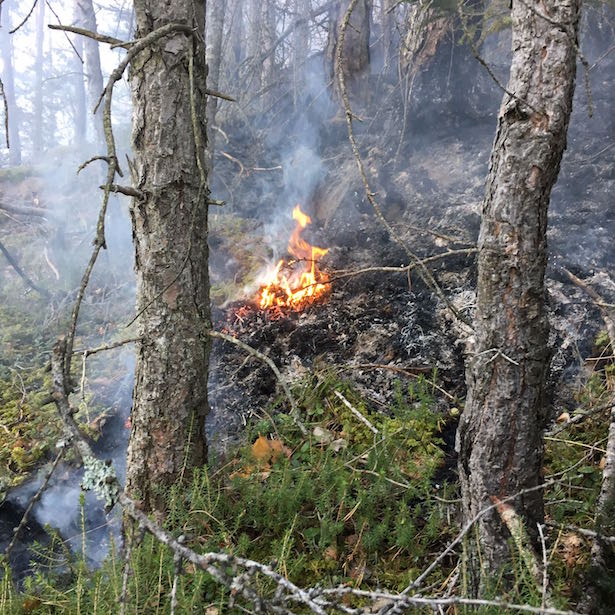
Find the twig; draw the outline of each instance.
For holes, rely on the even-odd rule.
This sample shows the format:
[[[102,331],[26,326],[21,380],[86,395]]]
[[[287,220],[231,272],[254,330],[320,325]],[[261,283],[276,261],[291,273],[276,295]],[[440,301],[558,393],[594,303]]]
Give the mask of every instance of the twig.
[[[334,393],[351,412],[355,416],[375,434],[379,434],[379,430],[365,417],[343,396],[344,395],[335,389]]]
[[[9,34],[13,34],[23,27],[28,20],[31,16],[35,9],[38,3],[38,0],[34,0],[33,4],[30,10],[21,22],[16,27],[9,31]]]
[[[37,292],[42,296],[47,299],[51,298],[51,293],[45,289],[39,286],[22,270],[17,261],[8,251],[1,240],[0,242],[0,250],[15,271],[24,281],[28,286]]]
[[[299,418],[299,410],[290,389],[284,380],[278,368],[270,357],[269,357],[233,336],[209,329],[207,332],[210,337],[221,339],[237,346],[267,364],[272,370],[279,382],[291,406],[293,419],[301,431],[303,435],[307,435],[308,431]]]
[[[78,167],[77,174],[78,174],[83,170],[90,164],[95,161],[97,161],[101,160],[109,164],[110,160],[108,156],[101,155],[97,155],[87,160]]]
[[[139,200],[143,200],[146,196],[145,193],[130,186],[124,186],[116,184],[112,184],[108,186],[104,185],[99,186],[100,190],[104,190],[108,188],[110,192],[123,194],[123,195],[135,198]]]
[[[60,443],[60,449],[50,469],[46,474],[42,483],[38,490],[30,500],[26,509],[18,526],[13,530],[14,534],[12,539],[5,551],[6,556],[8,559],[19,538],[21,532],[29,520],[29,516],[33,508],[40,498],[43,492],[46,488],[53,473],[66,450],[65,443]]]
[[[569,524],[563,524],[550,521],[545,521],[545,525],[552,528],[565,530],[573,532],[594,540],[598,538],[603,541],[610,544],[615,545],[615,536],[604,536],[595,531]]]
[[[343,366],[343,369],[380,369],[392,371],[414,378],[419,378],[425,371],[425,369],[419,367],[415,368],[413,367],[405,368],[393,365],[377,364],[359,364],[355,365],[349,365]],[[457,398],[438,385],[432,382],[428,383],[451,401],[457,401]],[[427,371],[433,371],[432,367]],[[418,374],[414,372],[417,371],[422,372]]]
[[[206,88],[205,91],[206,95],[232,102],[237,102],[237,99],[234,98],[229,95],[222,93],[218,91]]]
[[[79,53],[73,42],[66,32],[64,32],[64,36],[65,36],[69,44],[79,59],[80,63],[84,65],[84,61]],[[49,0],[45,0],[46,5],[54,15],[58,23],[61,24],[61,20],[58,14],[54,9]]]
[[[137,337],[114,342],[106,345],[99,346],[91,349],[81,349],[73,350],[73,354],[84,354],[88,356],[101,352],[111,350],[130,343],[136,342],[141,340],[143,338]]]
[[[543,576],[542,581],[542,598],[541,605],[542,609],[545,609],[547,605],[548,591],[548,559],[545,538],[543,530],[543,526],[541,523],[537,523],[538,530],[542,549],[542,572]]]

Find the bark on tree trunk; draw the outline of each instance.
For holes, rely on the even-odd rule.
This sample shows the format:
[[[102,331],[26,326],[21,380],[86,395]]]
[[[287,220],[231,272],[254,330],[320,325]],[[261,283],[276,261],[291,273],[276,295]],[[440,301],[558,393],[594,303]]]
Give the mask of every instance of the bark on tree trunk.
[[[132,64],[130,77],[133,105],[134,186],[145,194],[142,200],[135,199],[131,205],[137,281],[138,336],[135,387],[127,461],[127,492],[139,502],[142,509],[164,514],[165,502],[162,492],[206,460],[205,420],[208,410],[207,386],[210,342],[207,333],[210,326],[207,232],[208,192],[204,174],[206,141],[205,98],[206,63],[204,42],[200,33],[205,33],[205,0],[136,0],[137,40],[168,23],[185,24],[192,28],[195,34],[177,33],[159,40],[140,54]],[[190,73],[191,56],[193,60],[192,96]]]
[[[350,17],[344,40],[344,48],[342,52],[342,66],[351,103],[364,100],[368,90],[367,84],[370,60],[369,48],[371,9],[371,0],[358,0],[356,5]],[[350,0],[340,0],[329,12],[329,20],[328,41],[325,53],[325,70],[328,80],[332,83],[334,94],[339,95],[339,79],[337,73],[338,68],[336,61],[340,27],[350,4]]]
[[[542,482],[543,445],[542,432],[545,423],[544,384],[550,356],[547,347],[548,324],[544,306],[544,279],[547,256],[546,233],[549,196],[558,175],[561,158],[565,147],[575,81],[577,37],[581,0],[548,0],[525,2],[513,0],[512,65],[507,89],[516,96],[505,95],[500,109],[483,206],[479,246],[477,305],[474,322],[476,339],[467,363],[467,400],[456,437],[465,521],[473,519],[481,510],[524,489],[535,487]],[[510,562],[509,533],[495,509],[478,521],[480,563],[474,538],[468,541],[470,592],[477,594],[488,579]],[[520,517],[531,541],[536,541],[536,524],[544,519],[542,491],[534,491],[508,502]]]
[[[85,53],[85,66],[87,78],[87,88],[90,110],[93,111],[104,88],[99,51],[98,42],[89,38],[84,38],[83,46]],[[93,32],[97,32],[97,24],[94,10],[92,0],[76,0],[75,9],[76,25],[84,28]],[[94,126],[96,139],[96,143],[103,147],[105,141],[102,117],[102,104],[94,117]]]

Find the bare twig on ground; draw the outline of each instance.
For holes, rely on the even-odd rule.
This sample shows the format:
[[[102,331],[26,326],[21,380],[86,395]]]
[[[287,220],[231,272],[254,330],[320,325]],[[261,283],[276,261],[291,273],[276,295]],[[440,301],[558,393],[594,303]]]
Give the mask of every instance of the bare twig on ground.
[[[337,390],[333,392],[352,413],[356,417],[365,425],[376,435],[380,432],[376,427],[374,427],[370,421],[365,417],[343,396],[344,395]]]
[[[303,434],[307,436],[307,429],[300,420],[299,415],[299,410],[295,400],[288,386],[285,382],[278,368],[271,358],[238,339],[232,336],[213,330],[206,331],[210,337],[221,339],[239,347],[248,353],[254,356],[269,366],[278,380],[291,406],[293,419]]]

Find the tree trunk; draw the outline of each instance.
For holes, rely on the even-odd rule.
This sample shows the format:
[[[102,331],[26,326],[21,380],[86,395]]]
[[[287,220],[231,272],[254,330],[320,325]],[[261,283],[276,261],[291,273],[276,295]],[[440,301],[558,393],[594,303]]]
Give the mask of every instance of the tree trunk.
[[[344,48],[342,52],[342,67],[350,100],[356,102],[364,101],[368,91],[367,82],[370,60],[369,47],[371,8],[371,0],[358,0],[350,17],[344,40]],[[341,0],[329,11],[328,43],[325,52],[325,69],[328,80],[332,83],[334,94],[339,95],[339,88],[338,67],[336,62],[340,27],[350,4],[350,0]]]
[[[226,8],[227,3],[226,0],[217,0],[209,4],[210,10],[210,14],[208,20],[208,35],[207,39],[208,43],[207,59],[208,67],[208,84],[209,88],[215,91],[219,90],[222,46]],[[213,171],[215,142],[215,132],[214,128],[217,110],[218,99],[215,97],[210,97],[207,102],[207,125],[209,129],[207,148],[207,162],[208,170],[210,177]]]
[[[550,356],[547,347],[548,324],[544,306],[544,279],[547,260],[547,213],[551,189],[557,178],[566,138],[574,91],[580,0],[546,0],[529,3],[513,0],[512,64],[507,89],[516,96],[505,95],[500,109],[483,206],[479,245],[477,303],[474,322],[475,342],[467,363],[467,400],[456,437],[465,522],[472,520],[482,509],[542,482],[543,448],[542,430],[545,422],[544,385]],[[496,509],[482,516],[478,524],[480,558],[474,537],[467,542],[470,591],[475,594],[485,587],[486,581],[512,561],[507,541],[512,537]],[[542,492],[537,490],[507,502],[522,521],[533,547],[537,547],[536,529],[544,514]]]
[[[90,110],[93,111],[104,88],[99,51],[98,42],[89,38],[85,38],[83,45],[85,56],[85,69],[87,77],[87,88]],[[76,25],[84,28],[93,32],[97,32],[97,24],[94,10],[92,0],[76,0],[75,9]],[[102,104],[94,117],[94,124],[96,143],[102,147],[105,141],[102,118]]]
[[[45,3],[41,1],[37,4],[36,19],[36,44],[35,67],[34,110],[33,137],[33,147],[35,159],[40,158],[43,148],[43,71],[44,59]]]
[[[305,22],[295,28],[293,32],[292,67],[293,104],[296,110],[299,102],[306,70],[305,64],[309,55],[310,37],[310,32],[308,18],[310,11],[309,1],[305,0],[293,0],[293,11],[295,19],[305,19]]]
[[[206,62],[203,40],[200,34],[205,32],[205,0],[136,0],[137,40],[167,23],[187,24],[196,33],[193,37],[181,32],[160,39],[136,57],[131,66],[130,78],[133,106],[134,187],[143,192],[144,198],[133,200],[131,208],[137,282],[138,334],[141,340],[137,345],[134,400],[131,418],[131,434],[127,457],[127,492],[138,500],[142,509],[164,514],[166,503],[164,491],[206,460],[205,420],[208,410],[207,386],[210,342],[207,333],[210,327],[207,230],[208,191],[203,172],[206,142],[205,99]],[[193,96],[189,67],[193,55]]]
[[[87,128],[87,112],[86,97],[83,66],[82,60],[83,54],[83,37],[79,35],[71,37],[75,50],[73,62],[72,63],[74,67],[73,89],[74,93],[74,142],[79,148],[85,144]]]
[[[262,51],[263,33],[263,6],[261,0],[249,0],[248,9],[248,27],[247,54],[250,61],[250,74],[248,75],[249,91],[249,98],[252,99],[256,93],[260,92],[262,85],[262,73],[263,69],[262,62],[258,61]]]
[[[5,0],[4,6],[2,27],[0,29],[0,45],[2,49],[3,66],[2,77],[9,115],[8,121],[10,146],[9,151],[9,163],[13,166],[21,164],[22,153],[21,149],[20,126],[20,111],[17,106],[15,93],[13,64],[12,43],[9,33],[11,28],[10,7]]]

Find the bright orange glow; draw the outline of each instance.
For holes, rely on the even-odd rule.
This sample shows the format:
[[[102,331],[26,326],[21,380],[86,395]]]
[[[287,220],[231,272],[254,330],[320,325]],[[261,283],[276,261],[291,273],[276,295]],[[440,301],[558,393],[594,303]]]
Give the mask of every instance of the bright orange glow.
[[[293,211],[293,218],[297,223],[291,235],[288,246],[288,253],[296,259],[288,262],[282,259],[269,271],[265,275],[258,296],[259,305],[261,309],[267,309],[273,307],[290,307],[300,311],[306,304],[327,293],[327,276],[318,269],[317,261],[329,251],[326,249],[312,246],[300,237],[304,228],[311,223],[310,217],[302,211],[297,204]]]

